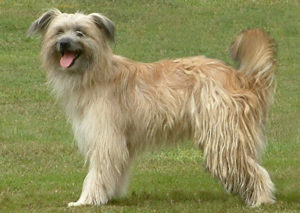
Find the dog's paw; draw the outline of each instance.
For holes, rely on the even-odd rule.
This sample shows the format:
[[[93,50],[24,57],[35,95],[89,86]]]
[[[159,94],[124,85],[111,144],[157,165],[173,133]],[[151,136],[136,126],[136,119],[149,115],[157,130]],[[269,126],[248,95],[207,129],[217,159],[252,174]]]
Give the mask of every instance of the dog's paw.
[[[78,202],[72,202],[68,203],[68,207],[75,207],[87,205],[87,204],[80,201],[76,201]]]

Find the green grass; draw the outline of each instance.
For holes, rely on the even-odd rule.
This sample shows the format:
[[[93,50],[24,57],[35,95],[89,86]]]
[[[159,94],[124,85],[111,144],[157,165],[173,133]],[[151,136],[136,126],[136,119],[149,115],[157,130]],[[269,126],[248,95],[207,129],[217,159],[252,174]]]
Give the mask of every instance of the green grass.
[[[254,1],[222,0],[218,1],[198,0],[117,0],[113,1],[79,0],[55,0],[51,1],[29,0],[0,0],[0,212],[231,212],[300,212],[300,51],[300,3],[296,0],[283,1],[276,0]],[[103,207],[85,207],[74,209],[66,208],[67,203],[76,200],[80,194],[83,180],[87,171],[82,157],[78,154],[71,130],[60,107],[56,105],[45,84],[45,72],[41,70],[39,57],[40,39],[25,38],[26,30],[42,11],[55,6],[65,12],[83,11],[88,12],[101,12],[113,20],[117,28],[116,43],[113,48],[116,53],[131,58],[148,62],[162,59],[204,54],[210,57],[218,58],[232,64],[229,54],[229,47],[235,36],[245,28],[263,27],[269,31],[278,43],[278,88],[274,107],[272,109],[268,131],[269,145],[263,160],[263,164],[269,172],[277,188],[277,203],[271,206],[265,206],[255,209],[246,208],[238,197],[226,194],[220,184],[203,169],[202,153],[189,143],[161,152],[149,152],[137,162],[132,178],[128,194],[125,198],[115,200]]]

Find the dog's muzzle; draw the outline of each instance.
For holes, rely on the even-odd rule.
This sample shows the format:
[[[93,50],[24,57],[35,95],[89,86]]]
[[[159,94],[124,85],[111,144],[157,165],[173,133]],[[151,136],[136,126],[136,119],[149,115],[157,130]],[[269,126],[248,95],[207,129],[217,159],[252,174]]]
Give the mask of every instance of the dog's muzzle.
[[[80,42],[68,37],[64,37],[66,38],[61,38],[57,43],[57,51],[61,53],[60,65],[64,68],[68,68],[72,66],[79,57],[82,52],[83,48]]]

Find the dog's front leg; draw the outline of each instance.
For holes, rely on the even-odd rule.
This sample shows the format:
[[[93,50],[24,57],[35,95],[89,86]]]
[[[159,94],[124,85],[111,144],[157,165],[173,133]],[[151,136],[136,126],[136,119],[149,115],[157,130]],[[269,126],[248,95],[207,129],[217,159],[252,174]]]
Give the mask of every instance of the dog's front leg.
[[[126,188],[130,164],[131,162],[127,146],[125,137],[121,134],[115,132],[109,131],[103,131],[103,135],[100,135],[101,140],[95,141],[90,148],[88,153],[89,167],[89,171],[84,181],[82,193],[78,201],[76,202],[72,202],[67,205],[70,207],[74,206],[89,205],[101,205],[105,204],[114,197],[120,195],[124,190]]]

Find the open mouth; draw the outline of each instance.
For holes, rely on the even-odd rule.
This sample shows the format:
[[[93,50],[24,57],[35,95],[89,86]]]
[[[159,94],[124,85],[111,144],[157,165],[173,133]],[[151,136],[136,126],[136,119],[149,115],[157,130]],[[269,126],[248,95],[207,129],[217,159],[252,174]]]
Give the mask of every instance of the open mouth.
[[[82,52],[67,51],[61,52],[62,55],[60,61],[60,65],[64,68],[70,68],[75,62],[79,57],[81,53]]]

